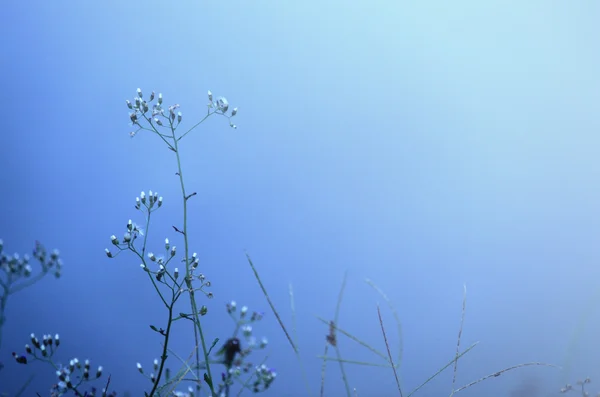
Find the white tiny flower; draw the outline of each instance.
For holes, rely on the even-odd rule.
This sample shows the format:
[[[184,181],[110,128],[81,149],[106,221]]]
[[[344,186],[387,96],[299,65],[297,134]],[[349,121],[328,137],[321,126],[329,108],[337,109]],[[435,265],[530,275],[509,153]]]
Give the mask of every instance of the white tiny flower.
[[[211,100],[211,103],[213,99],[213,95],[211,91],[209,89],[208,94],[208,98],[210,102]]]
[[[225,112],[228,110],[229,105],[227,99],[224,97],[220,97],[217,101],[217,106],[220,111]]]

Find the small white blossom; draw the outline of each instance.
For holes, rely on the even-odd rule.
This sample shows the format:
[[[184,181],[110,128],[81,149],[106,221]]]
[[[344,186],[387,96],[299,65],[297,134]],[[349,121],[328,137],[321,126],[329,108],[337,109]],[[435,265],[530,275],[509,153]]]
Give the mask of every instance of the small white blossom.
[[[228,110],[229,104],[226,98],[224,97],[220,97],[217,101],[217,106],[220,111],[225,112]]]

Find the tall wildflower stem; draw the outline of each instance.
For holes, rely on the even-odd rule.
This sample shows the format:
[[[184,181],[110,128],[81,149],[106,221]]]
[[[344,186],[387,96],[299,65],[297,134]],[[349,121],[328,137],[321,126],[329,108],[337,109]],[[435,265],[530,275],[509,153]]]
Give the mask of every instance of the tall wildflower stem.
[[[178,140],[175,134],[175,128],[171,121],[171,129],[173,141],[173,147],[177,160],[178,174],[181,188],[183,204],[183,228],[182,232],[184,240],[186,273],[185,280],[190,296],[190,301],[194,323],[194,333],[196,346],[199,345],[198,336],[202,346],[204,361],[206,364],[206,372],[210,381],[208,383],[212,395],[216,396],[213,384],[213,380],[210,367],[209,355],[199,315],[195,298],[195,292],[192,285],[191,268],[191,264],[189,258],[189,249],[187,227],[187,202],[189,197],[187,196],[185,186],[181,163]],[[197,378],[200,382],[200,353],[196,347],[196,363],[197,361],[196,371]]]

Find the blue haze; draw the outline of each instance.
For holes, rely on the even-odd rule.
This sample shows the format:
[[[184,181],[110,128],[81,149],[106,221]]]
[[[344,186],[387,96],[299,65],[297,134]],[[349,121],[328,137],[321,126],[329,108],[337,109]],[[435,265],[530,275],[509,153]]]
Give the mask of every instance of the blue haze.
[[[167,104],[180,103],[186,127],[204,116],[207,89],[240,108],[234,131],[223,118],[213,117],[183,141],[182,156],[187,188],[199,194],[189,202],[190,238],[214,293],[205,322],[208,336],[226,338],[233,326],[223,307],[231,299],[268,314],[254,332],[269,337],[268,364],[277,368],[278,378],[266,396],[306,396],[299,367],[244,258],[249,252],[285,322],[291,326],[288,282],[294,285],[299,343],[313,392],[318,391],[322,350],[327,329],[314,315],[332,319],[343,274],[348,269],[348,282],[338,325],[384,350],[375,306],[383,301],[363,280],[371,277],[397,305],[403,324],[404,355],[401,375],[406,391],[413,388],[453,357],[460,318],[463,284],[469,289],[463,346],[481,341],[459,364],[458,385],[519,362],[544,361],[564,368],[528,368],[508,373],[460,393],[464,396],[507,396],[523,382],[537,383],[542,397],[556,394],[562,383],[586,376],[599,380],[600,248],[600,107],[599,2],[542,1],[256,1],[221,2],[89,1],[6,1],[0,12],[1,56],[0,101],[3,111],[0,186],[0,234],[8,252],[30,252],[35,240],[61,251],[65,269],[59,281],[49,278],[9,299],[1,356],[0,389],[13,393],[33,371],[37,375],[29,391],[45,395],[56,377],[47,365],[18,366],[10,357],[11,351],[21,351],[30,333],[60,333],[63,342],[58,355],[64,361],[75,356],[103,365],[114,389],[140,397],[150,383],[135,371],[138,360],[148,369],[159,354],[160,340],[147,326],[164,322],[164,309],[132,254],[108,260],[104,253],[111,234],[121,235],[127,220],[143,221],[132,205],[142,190],[158,191],[165,201],[149,231],[150,249],[159,251],[165,237],[183,247],[170,225],[181,225],[181,203],[174,156],[157,137],[142,133],[130,140],[126,102],[137,90],[162,92]],[[350,383],[361,396],[390,396],[396,392],[390,369],[347,366]],[[423,390],[421,396],[448,395],[452,375],[449,370]],[[337,365],[329,363],[326,396],[345,396]],[[341,352],[347,359],[376,360],[352,341],[340,337]],[[186,358],[194,347],[190,330],[180,328],[172,347]],[[381,305],[393,350],[399,348],[391,313]],[[576,340],[572,335],[586,317],[588,321]]]

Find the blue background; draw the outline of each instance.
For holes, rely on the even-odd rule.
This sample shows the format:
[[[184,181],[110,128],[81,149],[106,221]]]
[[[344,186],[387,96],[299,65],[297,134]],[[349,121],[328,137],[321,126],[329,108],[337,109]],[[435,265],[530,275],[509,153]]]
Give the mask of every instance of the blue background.
[[[14,393],[31,372],[38,374],[29,391],[44,395],[57,378],[46,365],[17,366],[9,353],[22,350],[30,333],[60,333],[63,344],[57,356],[63,363],[74,356],[103,365],[115,390],[141,395],[150,383],[136,372],[136,361],[148,368],[160,351],[159,339],[147,326],[164,322],[165,314],[154,290],[131,254],[108,260],[104,253],[112,233],[120,236],[127,220],[143,221],[132,205],[142,189],[157,191],[165,198],[148,238],[158,252],[165,237],[183,248],[171,225],[181,223],[181,203],[174,156],[157,137],[143,133],[131,139],[126,99],[132,99],[137,89],[162,92],[167,104],[180,103],[186,127],[204,116],[207,90],[239,107],[235,131],[220,117],[211,118],[185,140],[181,151],[188,190],[198,192],[189,207],[191,248],[200,253],[202,269],[214,285],[205,327],[209,337],[225,338],[233,327],[223,308],[231,300],[268,313],[255,332],[270,339],[268,364],[276,368],[279,376],[268,395],[305,396],[299,367],[245,260],[248,251],[285,322],[291,324],[288,282],[294,285],[299,343],[313,393],[318,391],[322,350],[327,329],[314,315],[332,319],[343,274],[348,269],[348,283],[338,325],[384,350],[375,306],[383,301],[363,280],[371,277],[397,305],[403,323],[404,355],[401,378],[408,392],[453,357],[460,318],[463,283],[468,289],[463,346],[479,340],[479,346],[459,362],[458,385],[513,364],[530,361],[550,362],[564,368],[527,368],[505,374],[460,393],[466,396],[507,395],[525,381],[539,386],[540,395],[554,395],[565,382],[598,375],[600,192],[600,117],[599,2],[590,1],[267,1],[220,2],[88,1],[15,1],[4,4],[0,16],[1,51],[0,105],[3,111],[0,186],[0,234],[9,252],[29,253],[35,240],[61,250],[65,273],[59,281],[49,278],[9,299],[1,356],[6,366],[0,374],[0,389]],[[390,369],[347,366],[351,386],[362,396],[392,396],[396,388]],[[374,360],[373,356],[348,339],[339,338],[342,353],[347,359]],[[326,396],[345,395],[336,364],[329,363]],[[423,396],[450,394],[450,370],[422,391]],[[194,346],[190,330],[181,328],[171,347],[186,357]],[[393,349],[399,348],[390,311],[382,310]]]

